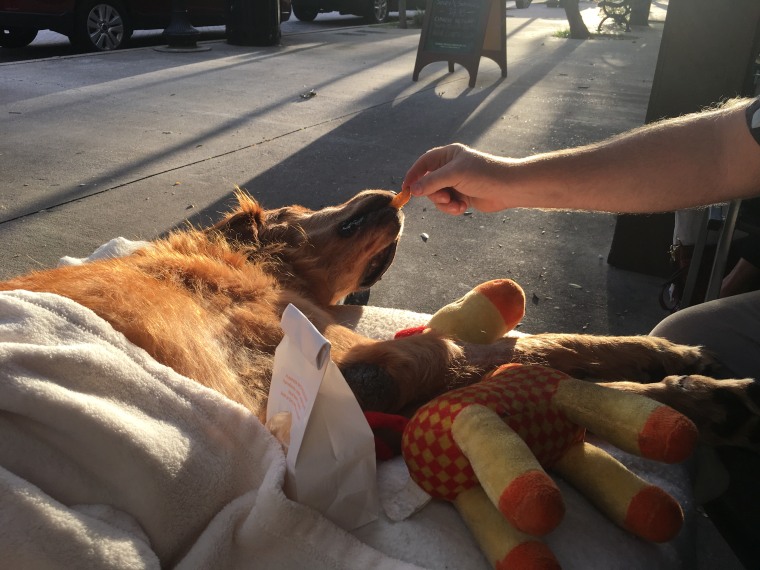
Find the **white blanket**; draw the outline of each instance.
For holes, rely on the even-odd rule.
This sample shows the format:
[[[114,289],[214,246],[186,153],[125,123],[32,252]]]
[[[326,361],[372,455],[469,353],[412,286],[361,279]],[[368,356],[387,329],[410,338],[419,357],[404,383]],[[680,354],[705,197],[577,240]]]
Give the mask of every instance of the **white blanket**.
[[[13,292],[0,295],[0,568],[155,568],[175,565],[179,568],[346,568],[397,568],[405,566],[366,546],[310,510],[286,499],[281,490],[285,459],[278,444],[248,411],[155,362],[92,312],[68,300],[54,295]]]
[[[431,568],[485,568],[485,562],[453,508],[436,502],[405,522],[395,524],[384,518],[349,535],[310,509],[290,501],[283,495],[284,456],[278,444],[254,417],[238,405],[157,363],[90,311],[60,296],[17,291],[0,293],[0,568],[148,568],[171,567],[194,569],[400,569],[416,567],[399,559]],[[561,485],[569,507],[566,519],[547,539],[566,568],[690,568],[694,542],[688,526],[676,542],[657,546],[641,542],[610,524],[566,485]],[[683,468],[662,468],[644,462],[635,467],[683,501],[691,513]],[[380,468],[381,490],[403,475],[403,464],[397,460]]]

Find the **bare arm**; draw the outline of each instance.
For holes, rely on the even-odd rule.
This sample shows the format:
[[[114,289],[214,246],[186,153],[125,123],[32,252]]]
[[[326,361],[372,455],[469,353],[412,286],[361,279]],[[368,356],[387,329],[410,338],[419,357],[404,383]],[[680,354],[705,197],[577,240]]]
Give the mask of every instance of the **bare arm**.
[[[411,186],[414,195],[427,196],[443,211],[458,215],[470,206],[485,211],[522,207],[576,209],[631,213],[675,210],[760,194],[760,146],[751,135],[746,123],[745,110],[752,100],[743,100],[723,108],[652,124],[597,144],[518,159],[505,158],[481,153],[459,144],[433,149],[419,158],[407,173],[403,186]]]

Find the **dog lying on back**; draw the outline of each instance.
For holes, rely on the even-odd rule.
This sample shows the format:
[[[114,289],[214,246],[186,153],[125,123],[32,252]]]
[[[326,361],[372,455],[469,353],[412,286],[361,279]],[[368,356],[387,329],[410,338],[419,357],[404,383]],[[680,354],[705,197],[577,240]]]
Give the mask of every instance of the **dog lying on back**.
[[[245,193],[238,193],[238,206],[210,228],[177,231],[128,256],[32,273],[0,283],[0,290],[22,289],[60,294],[88,307],[160,362],[242,404],[263,420],[274,352],[281,339],[280,316],[289,302],[299,308],[332,344],[332,356],[364,409],[389,412],[405,411],[443,391],[479,380],[486,371],[506,362],[543,363],[579,378],[610,381],[609,386],[648,395],[680,410],[696,422],[706,440],[760,448],[760,387],[751,380],[717,380],[694,374],[710,372],[714,363],[700,348],[676,345],[654,337],[603,337],[588,335],[546,334],[504,339],[490,345],[459,344],[442,336],[427,334],[386,341],[371,340],[342,325],[348,307],[336,304],[348,294],[371,287],[391,265],[403,226],[403,214],[391,191],[369,190],[338,206],[313,211],[297,205],[267,211]]]

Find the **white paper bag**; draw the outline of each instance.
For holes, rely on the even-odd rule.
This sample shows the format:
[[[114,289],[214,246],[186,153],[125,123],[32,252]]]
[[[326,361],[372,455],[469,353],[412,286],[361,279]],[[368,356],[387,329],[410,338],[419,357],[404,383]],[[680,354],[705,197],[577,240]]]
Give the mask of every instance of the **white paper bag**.
[[[291,499],[315,508],[344,529],[351,530],[377,519],[378,505],[374,437],[357,401],[337,367],[330,358],[330,344],[297,308],[289,304],[282,316],[281,325],[285,335],[275,353],[274,368],[267,409],[267,423],[276,414],[287,412],[291,414],[285,493]]]

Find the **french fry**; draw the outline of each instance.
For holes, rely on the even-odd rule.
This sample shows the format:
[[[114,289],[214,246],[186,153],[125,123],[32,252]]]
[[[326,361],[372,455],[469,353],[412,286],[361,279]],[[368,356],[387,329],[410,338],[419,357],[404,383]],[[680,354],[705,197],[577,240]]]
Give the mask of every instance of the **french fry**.
[[[400,193],[396,194],[390,203],[390,206],[400,210],[411,198],[411,191],[410,187],[405,187]]]

